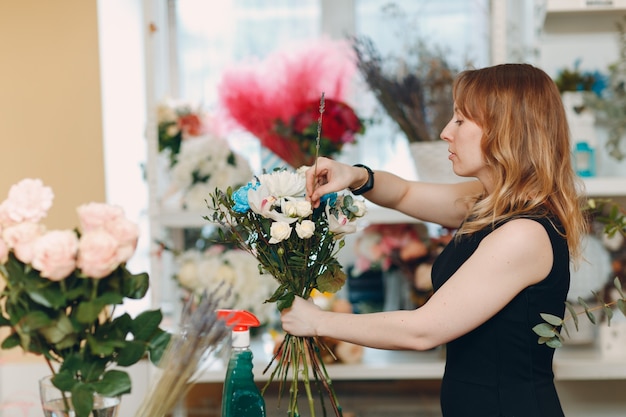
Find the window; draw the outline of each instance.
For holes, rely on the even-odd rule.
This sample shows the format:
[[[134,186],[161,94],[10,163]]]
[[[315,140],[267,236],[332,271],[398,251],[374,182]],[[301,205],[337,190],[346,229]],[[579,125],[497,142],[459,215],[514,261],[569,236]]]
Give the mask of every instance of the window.
[[[489,0],[483,0],[418,0],[399,0],[392,3],[403,18],[398,21],[388,0],[356,0],[352,1],[302,0],[297,2],[286,0],[223,0],[217,6],[204,0],[175,0],[171,9],[174,15],[175,28],[171,42],[175,47],[173,56],[175,72],[169,91],[180,98],[211,107],[215,105],[217,88],[222,72],[231,64],[250,57],[261,58],[293,41],[311,39],[320,36],[323,24],[327,31],[338,33],[350,32],[371,38],[383,54],[400,52],[415,37],[445,51],[456,66],[461,67],[468,60],[476,66],[487,66],[489,54]],[[357,148],[345,159],[365,161],[378,168],[401,167],[412,161],[387,161],[394,155],[408,155],[398,150],[393,127],[388,122],[369,129]],[[259,169],[258,148],[255,138],[239,137],[230,144],[248,155],[254,168]],[[354,28],[336,27],[344,25],[336,19],[337,13],[344,13],[348,4],[353,4],[352,15],[346,17],[345,22]],[[375,104],[373,98],[363,100],[359,97],[360,112],[368,113]],[[323,23],[324,16],[333,18]],[[405,171],[398,174],[411,174]]]

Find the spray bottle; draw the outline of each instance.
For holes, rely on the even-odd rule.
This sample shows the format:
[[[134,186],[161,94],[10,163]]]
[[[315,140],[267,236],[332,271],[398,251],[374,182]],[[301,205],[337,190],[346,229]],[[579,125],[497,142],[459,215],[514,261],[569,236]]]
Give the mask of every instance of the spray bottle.
[[[258,387],[254,381],[252,360],[253,356],[250,348],[250,327],[256,327],[261,324],[252,313],[244,310],[218,310],[218,316],[226,321],[227,326],[232,326],[232,348],[223,389],[222,400],[221,417],[266,417],[265,403]]]

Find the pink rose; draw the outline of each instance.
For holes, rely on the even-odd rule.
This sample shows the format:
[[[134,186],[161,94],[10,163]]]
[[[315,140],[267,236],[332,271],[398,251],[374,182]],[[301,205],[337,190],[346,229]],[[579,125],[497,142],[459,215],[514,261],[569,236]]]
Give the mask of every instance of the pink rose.
[[[42,277],[47,278],[53,281],[59,281],[70,275],[74,270],[76,266],[76,257],[78,249],[78,238],[75,232],[68,230],[56,230],[47,233],[40,237],[35,243],[33,248],[34,252],[32,263],[33,268],[37,269]]]
[[[118,206],[109,205],[104,203],[99,203],[91,202],[93,203],[83,204],[77,208],[80,224],[81,232],[87,232],[92,230],[105,228],[109,222],[113,222],[125,215],[122,208]]]
[[[25,223],[21,223],[5,228],[2,233],[2,237],[9,249],[13,251],[18,260],[27,264],[31,263],[33,256],[33,247],[35,242],[44,232],[44,228],[41,224],[26,222]]]
[[[2,204],[3,217],[13,223],[28,222],[37,223],[46,216],[48,211],[52,205],[54,195],[51,188],[43,185],[43,182],[39,179],[25,179],[12,186],[9,191],[8,197]]]
[[[7,262],[8,260],[9,249],[5,241],[1,239],[0,240],[0,263],[3,264]]]
[[[96,279],[100,279],[109,275],[119,265],[118,256],[118,242],[111,234],[103,230],[93,230],[87,232],[82,235],[79,241],[79,247],[77,265],[81,270],[84,275]]]
[[[118,262],[123,263],[129,260],[134,253],[136,248],[139,234],[139,227],[134,223],[124,217],[120,217],[113,221],[106,224],[104,229],[107,231],[117,240],[119,246],[118,251]]]

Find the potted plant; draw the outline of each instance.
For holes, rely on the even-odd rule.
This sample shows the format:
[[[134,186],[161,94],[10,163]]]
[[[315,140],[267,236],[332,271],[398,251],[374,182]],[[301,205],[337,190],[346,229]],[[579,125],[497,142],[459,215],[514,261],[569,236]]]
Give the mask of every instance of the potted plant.
[[[131,366],[148,355],[157,364],[171,336],[159,327],[163,316],[160,310],[145,311],[133,318],[128,313],[116,314],[115,309],[127,299],[142,299],[148,290],[149,280],[147,273],[134,274],[127,270],[126,263],[134,253],[138,236],[138,227],[126,218],[120,207],[99,203],[83,204],[77,210],[81,229],[47,230],[41,222],[52,204],[54,193],[38,179],[25,179],[11,187],[7,199],[0,204],[0,275],[5,283],[0,298],[2,305],[0,326],[11,330],[0,346],[4,349],[20,347],[26,352],[42,356],[51,370],[49,381],[41,381],[42,405],[48,415],[86,417],[95,409],[116,407],[120,396],[131,391],[131,382],[128,374],[117,367]],[[98,403],[101,396],[113,399],[103,405]],[[50,389],[54,391],[53,398],[47,398]]]

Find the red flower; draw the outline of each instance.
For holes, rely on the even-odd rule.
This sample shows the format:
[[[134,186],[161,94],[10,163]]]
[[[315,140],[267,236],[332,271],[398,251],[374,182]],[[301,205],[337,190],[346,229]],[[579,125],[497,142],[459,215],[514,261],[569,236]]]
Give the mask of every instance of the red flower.
[[[333,99],[326,99],[322,122],[321,137],[331,141],[338,149],[335,151],[339,151],[343,144],[355,142],[355,134],[364,132],[363,125],[351,107],[344,103]],[[296,134],[309,134],[313,131],[317,136],[317,126],[319,118],[319,102],[311,102],[304,111],[298,114],[294,117],[292,122],[293,130]]]
[[[203,122],[197,114],[193,113],[189,113],[180,116],[177,121],[179,128],[183,132],[184,136],[200,136],[203,132]]]

